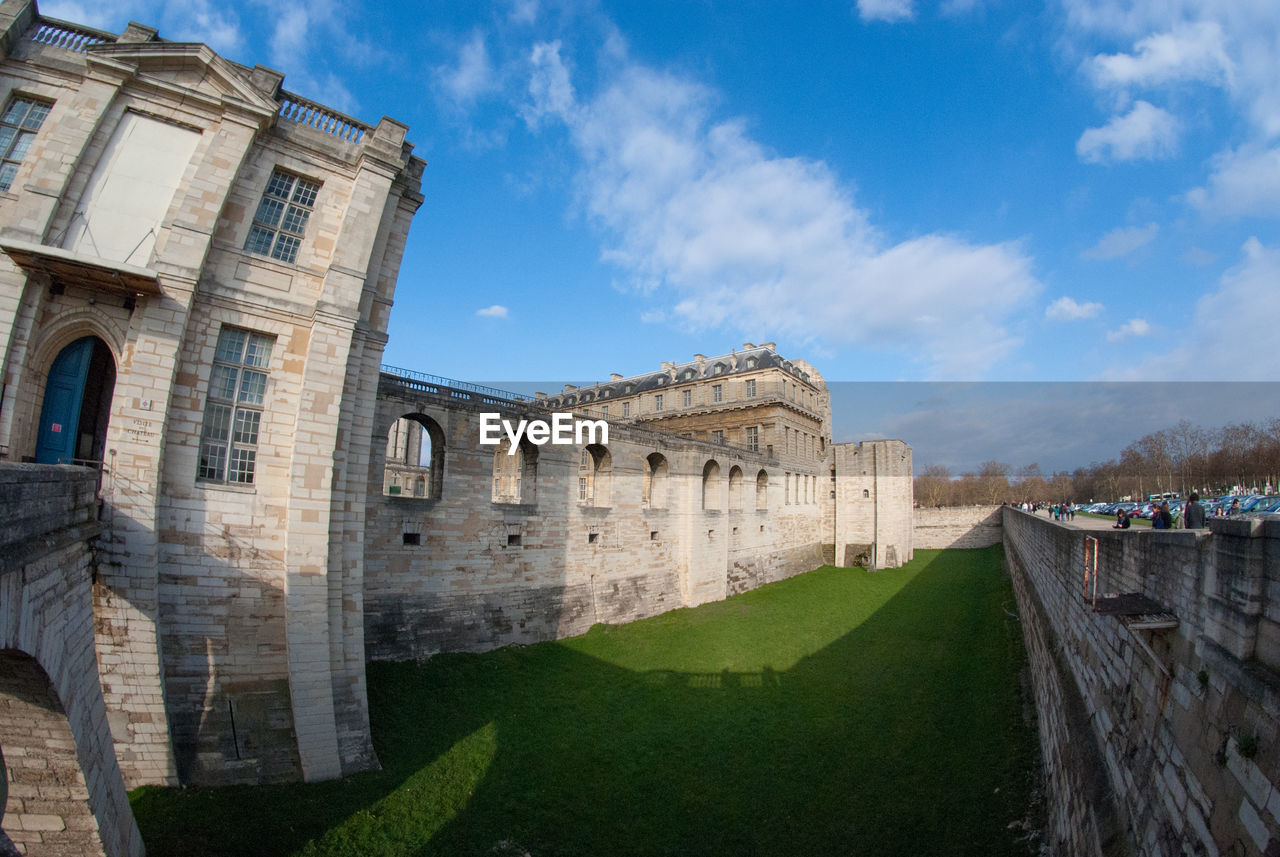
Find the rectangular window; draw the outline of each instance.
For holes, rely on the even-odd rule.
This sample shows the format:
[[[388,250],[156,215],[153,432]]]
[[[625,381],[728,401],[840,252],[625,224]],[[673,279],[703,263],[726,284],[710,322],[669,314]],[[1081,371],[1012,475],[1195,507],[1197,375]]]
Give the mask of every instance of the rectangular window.
[[[579,500],[584,502],[587,498],[587,479],[584,477],[579,477]]]
[[[714,442],[719,443],[723,443],[724,437],[722,430],[712,430],[712,438]]]
[[[722,397],[723,389],[722,385],[713,385],[712,389],[714,402],[718,403],[722,401]]]
[[[756,381],[754,379],[746,381],[746,389],[745,394],[747,398],[756,397]]]
[[[622,416],[625,418],[630,416],[630,402],[623,402],[623,411]]]
[[[746,429],[746,444],[748,449],[752,451],[759,451],[759,429],[755,426],[748,426]]]
[[[663,395],[658,393],[655,397],[655,411],[659,412],[663,410]]]
[[[274,337],[226,326],[220,333],[211,372],[203,424],[197,476],[201,479],[238,484],[253,484],[255,475],[257,448],[265,398],[267,373]]]
[[[690,390],[684,390],[682,393],[682,403],[684,407],[690,407],[691,403],[692,395]]]
[[[602,407],[601,412],[601,416],[607,419],[609,416],[609,407],[610,406],[606,405]]]
[[[15,95],[10,101],[0,118],[0,191],[7,191],[11,188],[20,165],[24,159],[38,131],[51,109],[50,104]]]
[[[289,263],[295,262],[309,217],[313,210],[319,187],[317,183],[276,170],[272,175],[257,209],[245,246],[247,251],[264,255]]]

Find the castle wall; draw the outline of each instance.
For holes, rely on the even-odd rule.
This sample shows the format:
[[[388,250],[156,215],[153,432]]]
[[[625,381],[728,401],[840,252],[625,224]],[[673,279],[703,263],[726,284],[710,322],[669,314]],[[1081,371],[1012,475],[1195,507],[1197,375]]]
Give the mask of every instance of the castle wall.
[[[819,499],[788,503],[778,463],[755,452],[611,424],[609,492],[587,504],[578,498],[583,448],[548,444],[537,449],[536,499],[523,505],[493,501],[494,448],[479,445],[479,413],[489,410],[517,418],[507,403],[460,400],[458,391],[407,398],[384,386],[369,474],[365,593],[366,650],[373,659],[418,657],[453,649],[478,650],[580,634],[597,622],[618,623],[719,599],[821,565],[828,526]],[[439,425],[446,443],[442,495],[437,499],[382,495],[386,430],[404,414],[419,414]],[[645,502],[645,459],[655,452],[666,458],[665,501]],[[704,506],[703,469],[714,460],[721,474]],[[757,509],[757,479],[763,470],[769,479],[763,508]],[[741,488],[730,491],[735,467],[741,472]]]
[[[971,506],[960,507],[916,508],[914,512],[913,539],[914,547],[918,549],[979,548],[1002,542],[1002,514],[1000,506]]]
[[[1047,782],[1051,847],[1061,855],[1271,854],[1280,840],[1280,641],[1280,520],[1215,519],[1207,531],[1081,531],[1007,507],[1003,512],[1004,544],[1030,660]],[[1127,630],[1116,617],[1097,613],[1084,598],[1085,537],[1097,538],[1099,592],[1141,592],[1164,605],[1179,621],[1173,630]]]

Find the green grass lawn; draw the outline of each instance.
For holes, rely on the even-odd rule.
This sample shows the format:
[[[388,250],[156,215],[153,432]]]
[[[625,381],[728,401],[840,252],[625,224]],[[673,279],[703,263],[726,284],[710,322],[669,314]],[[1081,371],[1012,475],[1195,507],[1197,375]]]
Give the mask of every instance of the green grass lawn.
[[[1033,723],[1027,721],[1018,677],[1026,662],[1000,546],[978,551],[920,551],[905,569],[878,572],[825,568],[727,600],[622,626],[598,626],[579,638],[479,654],[439,655],[424,663],[370,664],[368,678],[373,738],[384,770],[329,783],[229,789],[139,789],[130,796],[151,857],[171,855],[534,855],[1015,855],[1034,852],[1017,823],[1030,817],[1038,754]]]

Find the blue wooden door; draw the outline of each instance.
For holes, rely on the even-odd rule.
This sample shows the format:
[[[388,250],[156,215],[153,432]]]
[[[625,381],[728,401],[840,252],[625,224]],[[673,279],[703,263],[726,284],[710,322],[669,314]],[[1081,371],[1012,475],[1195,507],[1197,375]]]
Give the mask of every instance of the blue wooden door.
[[[68,462],[74,457],[75,447],[86,380],[94,345],[94,337],[85,337],[64,348],[56,358],[49,372],[41,413],[36,454],[36,460],[40,463]]]

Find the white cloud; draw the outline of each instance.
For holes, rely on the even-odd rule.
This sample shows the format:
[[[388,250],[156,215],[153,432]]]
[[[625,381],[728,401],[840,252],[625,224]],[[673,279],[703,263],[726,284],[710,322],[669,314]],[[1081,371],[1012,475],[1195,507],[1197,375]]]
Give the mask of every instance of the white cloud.
[[[1147,321],[1141,318],[1134,318],[1127,322],[1118,329],[1107,332],[1106,337],[1109,342],[1117,342],[1137,337],[1143,337],[1151,334],[1151,326]]]
[[[539,11],[539,5],[538,0],[516,0],[512,4],[511,10],[509,14],[509,20],[518,24],[532,25],[536,21]]]
[[[1228,380],[1271,381],[1280,380],[1280,363],[1261,357],[1275,341],[1275,331],[1280,328],[1280,291],[1274,285],[1280,281],[1280,248],[1266,246],[1254,237],[1243,244],[1241,262],[1222,276],[1218,289],[1200,298],[1188,329],[1179,338],[1180,346],[1134,371],[1138,377],[1184,380]]]
[[[1102,304],[1093,302],[1078,303],[1069,296],[1063,296],[1052,303],[1046,308],[1045,317],[1051,320],[1060,321],[1070,321],[1081,320],[1096,317],[1104,308]]]
[[[1208,117],[1219,134],[1221,151],[1213,161],[1207,185],[1189,192],[1187,200],[1212,216],[1275,212],[1275,166],[1268,161],[1280,131],[1280,15],[1272,0],[1060,0],[1066,15],[1068,40],[1078,52],[1093,54],[1097,43],[1132,42],[1132,53],[1096,54],[1083,67],[1102,92],[1126,100],[1131,90],[1141,88],[1167,95],[1170,104],[1185,108],[1200,126]],[[1225,120],[1209,116],[1210,106],[1187,82],[1196,82],[1222,90],[1228,112]],[[1152,145],[1133,148],[1137,158],[1164,151],[1153,127],[1147,137]],[[1095,136],[1081,152],[1101,159],[1109,147]],[[1168,146],[1174,135],[1165,122],[1163,144]],[[1261,170],[1257,184],[1248,181],[1253,170]],[[1126,139],[1141,139],[1138,127]]]
[[[534,114],[564,118],[582,162],[577,181],[580,204],[607,243],[602,257],[620,270],[625,285],[670,302],[668,315],[697,330],[723,326],[818,344],[856,344],[906,352],[943,378],[978,377],[1020,344],[1007,321],[1039,289],[1030,260],[1017,243],[975,244],[952,234],[925,234],[895,244],[879,232],[824,162],[773,155],[750,137],[741,122],[712,120],[715,93],[697,83],[634,65],[628,65],[592,101],[553,100]],[[561,91],[573,92],[566,78]]]
[[[1172,114],[1145,101],[1136,101],[1128,114],[1114,117],[1105,127],[1087,129],[1079,139],[1076,146],[1077,155],[1085,162],[1096,163],[1115,161],[1149,160],[1171,157],[1176,153],[1180,124]]]
[[[980,8],[985,0],[944,0],[940,8],[941,14],[948,17],[954,17],[971,12],[976,9]]]
[[[552,117],[567,120],[569,111],[574,104],[575,96],[568,70],[560,54],[561,45],[559,41],[534,44],[530,57],[531,70],[529,88],[530,102],[520,109],[521,115],[530,127],[536,129],[544,118]]]
[[[1135,44],[1133,53],[1094,56],[1089,65],[1090,73],[1099,87],[1123,88],[1132,86],[1149,87],[1184,81],[1200,81],[1210,83],[1222,83],[1231,80],[1234,64],[1226,53],[1224,31],[1219,23],[1211,21],[1199,22],[1177,26],[1171,31],[1154,34],[1140,40]]]
[[[915,12],[913,0],[857,0],[857,8],[860,18],[864,21],[873,21],[896,22],[913,19]]]
[[[1187,201],[1207,216],[1228,217],[1255,215],[1267,217],[1280,216],[1280,148],[1261,148],[1254,146],[1221,153],[1212,160],[1213,171],[1206,186],[1193,189],[1187,193]]]
[[[508,308],[504,306],[496,304],[488,307],[476,310],[475,315],[480,317],[503,318],[508,318]]]
[[[1109,260],[1119,258],[1130,254],[1151,242],[1159,233],[1159,226],[1154,222],[1142,227],[1118,228],[1106,234],[1092,247],[1082,251],[1081,258],[1095,260]]]
[[[456,107],[464,109],[474,104],[478,98],[498,88],[498,83],[482,32],[475,31],[467,42],[460,47],[456,65],[437,67],[433,76],[437,87],[447,100]]]
[[[1186,249],[1181,255],[1182,262],[1195,267],[1206,267],[1216,261],[1216,255],[1202,248],[1193,246]]]

